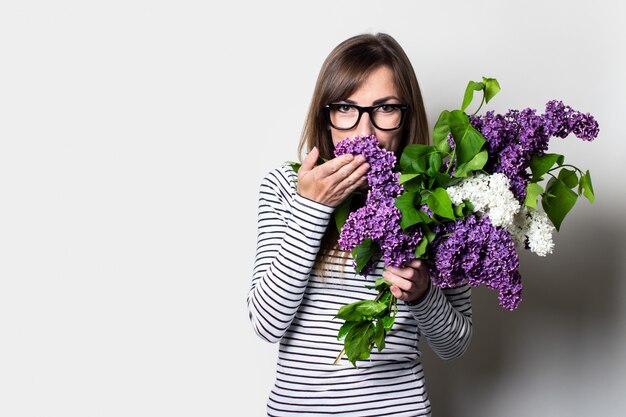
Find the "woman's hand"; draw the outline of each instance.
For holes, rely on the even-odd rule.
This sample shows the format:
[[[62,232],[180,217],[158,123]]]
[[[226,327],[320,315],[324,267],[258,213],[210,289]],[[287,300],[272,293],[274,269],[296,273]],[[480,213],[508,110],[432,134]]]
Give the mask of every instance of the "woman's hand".
[[[365,175],[370,166],[362,155],[355,156],[348,154],[337,157],[315,167],[320,152],[317,148],[313,148],[303,161],[298,173],[298,186],[297,190],[300,195],[309,199],[331,207],[336,207],[356,189],[365,183],[367,179]]]
[[[383,272],[383,276],[390,285],[391,292],[396,298],[410,303],[418,300],[424,296],[428,289],[430,279],[427,266],[422,260],[414,259],[402,268],[398,268],[390,266]]]

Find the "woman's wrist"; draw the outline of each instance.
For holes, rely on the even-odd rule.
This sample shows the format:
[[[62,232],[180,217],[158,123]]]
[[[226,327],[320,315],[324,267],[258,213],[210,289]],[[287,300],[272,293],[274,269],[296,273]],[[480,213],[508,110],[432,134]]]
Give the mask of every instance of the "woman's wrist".
[[[419,304],[426,299],[427,296],[429,292],[431,285],[432,285],[430,280],[428,280],[427,286],[425,290],[422,295],[421,295],[415,299],[410,301],[407,301],[406,304],[410,306],[414,306]]]

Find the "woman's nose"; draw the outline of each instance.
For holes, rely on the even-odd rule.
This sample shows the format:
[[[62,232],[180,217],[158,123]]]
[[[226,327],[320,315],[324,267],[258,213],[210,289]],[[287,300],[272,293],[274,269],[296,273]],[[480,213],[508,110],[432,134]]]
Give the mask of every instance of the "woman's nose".
[[[364,112],[362,115],[356,128],[356,135],[361,136],[375,135],[375,129],[371,121],[370,115],[368,113]]]

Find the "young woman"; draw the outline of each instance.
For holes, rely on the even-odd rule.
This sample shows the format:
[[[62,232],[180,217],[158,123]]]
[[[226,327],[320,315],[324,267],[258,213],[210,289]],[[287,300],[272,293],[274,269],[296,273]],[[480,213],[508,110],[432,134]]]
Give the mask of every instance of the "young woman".
[[[452,359],[461,355],[469,344],[472,332],[470,286],[443,290],[431,284],[424,262],[415,259],[403,268],[384,267],[382,260],[366,279],[355,273],[350,254],[337,248],[338,233],[332,221],[333,209],[358,188],[365,188],[368,165],[362,156],[333,156],[334,145],[347,137],[375,135],[382,147],[399,155],[408,144],[429,142],[429,132],[419,86],[409,59],[398,43],[388,34],[365,34],[350,38],[338,45],[325,60],[318,78],[299,148],[308,152],[297,175],[287,163],[268,173],[261,183],[259,196],[257,248],[251,287],[247,300],[250,319],[256,333],[265,340],[279,344],[276,380],[267,402],[267,415],[272,416],[427,416],[431,413],[417,341],[423,336],[441,359]],[[386,346],[381,352],[373,350],[370,359],[358,362],[355,368],[345,357],[335,365],[335,359],[344,346],[336,337],[343,320],[334,318],[341,305],[364,299],[373,299],[377,293],[364,287],[381,276],[390,283],[392,294],[400,300],[394,326],[385,338]],[[318,157],[328,161],[317,165]]]

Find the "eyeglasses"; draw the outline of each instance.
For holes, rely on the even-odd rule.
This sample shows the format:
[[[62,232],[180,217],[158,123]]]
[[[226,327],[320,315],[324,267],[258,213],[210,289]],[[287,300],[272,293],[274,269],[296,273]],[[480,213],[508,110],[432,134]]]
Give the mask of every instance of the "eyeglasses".
[[[358,124],[363,113],[367,113],[372,123],[377,129],[385,131],[395,130],[401,127],[408,105],[392,104],[385,104],[363,107],[355,105],[337,103],[325,105],[325,109],[331,126],[338,130],[351,130]]]

